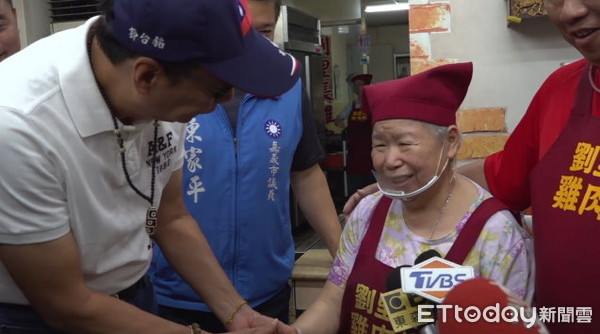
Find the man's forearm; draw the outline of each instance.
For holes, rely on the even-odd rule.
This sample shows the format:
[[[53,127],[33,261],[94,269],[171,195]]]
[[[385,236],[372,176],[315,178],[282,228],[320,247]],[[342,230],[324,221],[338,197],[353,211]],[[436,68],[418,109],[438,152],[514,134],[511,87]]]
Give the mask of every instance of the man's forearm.
[[[0,245],[0,260],[10,274],[32,306],[49,326],[62,332],[75,333],[164,333],[183,334],[190,331],[184,327],[160,318],[113,297],[89,289],[83,280],[78,249],[72,234],[68,234],[55,240],[27,245]]]
[[[332,257],[335,256],[339,242],[341,231],[341,227],[325,176],[318,164],[304,171],[296,172],[292,172],[292,184],[295,196],[301,209],[311,226],[325,241]]]
[[[196,292],[200,294],[216,315],[224,322],[244,300],[237,292],[218,262],[207,241],[194,219],[190,215],[182,217],[171,223],[163,225],[157,239],[163,253],[171,265]]]
[[[485,159],[481,159],[474,162],[469,163],[458,168],[457,171],[460,174],[467,177],[480,185],[480,186],[489,191],[489,187],[487,183],[485,175],[484,167]]]

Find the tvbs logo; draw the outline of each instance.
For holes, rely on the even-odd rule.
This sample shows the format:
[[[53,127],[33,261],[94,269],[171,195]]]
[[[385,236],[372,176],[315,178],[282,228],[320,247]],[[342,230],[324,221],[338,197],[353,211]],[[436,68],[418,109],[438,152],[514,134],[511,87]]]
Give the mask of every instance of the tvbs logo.
[[[438,257],[434,257],[415,266],[401,269],[401,279],[403,288],[405,293],[414,293],[437,303],[441,303],[443,299],[452,288],[460,283],[469,279],[474,278],[474,272],[472,267],[468,266],[462,266]]]

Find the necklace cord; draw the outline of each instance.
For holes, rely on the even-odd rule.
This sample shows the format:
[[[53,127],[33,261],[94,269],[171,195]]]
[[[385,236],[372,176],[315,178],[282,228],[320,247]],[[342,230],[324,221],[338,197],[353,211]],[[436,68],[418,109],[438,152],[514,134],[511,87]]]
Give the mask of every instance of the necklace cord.
[[[113,120],[115,127],[115,131],[114,131],[117,136],[117,142],[118,142],[122,168],[129,186],[141,197],[148,201],[151,206],[154,206],[155,183],[156,171],[155,165],[156,163],[157,138],[158,132],[158,123],[155,119],[154,124],[154,135],[153,144],[151,148],[153,151],[151,165],[152,170],[151,177],[150,192],[150,196],[146,195],[140,190],[136,187],[131,178],[127,168],[126,162],[126,158],[125,154],[126,150],[124,147],[124,141],[121,134],[121,130],[118,128],[116,116],[111,112]]]
[[[122,132],[118,125],[118,120],[114,109],[103,88],[97,79],[95,78],[99,91],[111,114],[114,127],[114,132],[117,137],[117,142],[120,154],[122,168],[129,186],[141,197],[147,201],[148,201],[152,208],[154,205],[156,172],[156,160],[158,145],[157,141],[158,137],[158,120],[153,120],[154,127],[153,142],[150,148],[152,150],[151,173],[150,196],[146,195],[136,187],[131,178],[127,168],[124,143],[124,140],[122,136]],[[93,38],[95,34],[93,30],[90,30],[87,42],[87,50],[91,67],[93,73],[93,63],[91,57],[91,47]]]
[[[598,93],[600,93],[600,88],[597,87],[594,81],[594,67],[592,66],[590,66],[588,73],[588,75],[589,81],[593,89]]]
[[[433,227],[430,235],[428,239],[433,239],[434,235],[441,220],[441,219],[445,212],[448,204],[452,196],[455,180],[455,175],[453,175],[451,181],[451,187],[448,193],[447,197],[438,217]]]

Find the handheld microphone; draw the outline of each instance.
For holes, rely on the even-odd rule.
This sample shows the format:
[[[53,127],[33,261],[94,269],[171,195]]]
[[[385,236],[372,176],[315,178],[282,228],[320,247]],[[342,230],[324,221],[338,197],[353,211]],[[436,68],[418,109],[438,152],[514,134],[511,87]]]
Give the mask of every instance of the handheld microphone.
[[[394,331],[399,332],[424,325],[418,321],[418,306],[428,302],[423,297],[413,294],[407,294],[402,291],[401,269],[412,267],[409,265],[403,265],[393,269],[388,275],[386,282],[386,288],[387,292],[381,294],[384,302],[384,307]],[[415,265],[430,258],[441,255],[436,251],[431,249],[420,254],[415,261]],[[431,326],[422,327],[421,332],[427,333]],[[430,319],[434,318],[433,314]]]
[[[434,249],[429,249],[418,255],[414,262],[414,265],[416,265],[430,259],[430,258],[437,257],[442,257],[440,253]]]
[[[390,291],[400,289],[402,288],[401,275],[400,277],[401,268],[403,268],[412,267],[409,265],[402,265],[400,266],[395,268],[388,274],[386,282],[386,291]]]
[[[402,288],[401,275],[401,268],[407,268],[412,267],[409,265],[401,265],[401,266],[394,268],[388,275],[386,282],[386,291],[396,290]],[[440,253],[434,249],[430,249],[423,252],[417,256],[413,264],[416,265],[429,259],[435,257],[441,257]]]
[[[416,315],[418,310],[417,306],[420,300],[415,300],[414,297],[421,298],[414,295],[408,295],[401,290],[400,269],[406,267],[411,267],[408,265],[403,265],[392,270],[388,275],[386,282],[386,288],[387,292],[381,294],[381,298],[383,299],[384,308],[392,326],[392,329],[397,333],[402,332],[420,325],[420,323],[416,321],[417,317]]]
[[[459,284],[449,291],[442,304],[437,307],[437,321],[440,334],[469,333],[537,334],[545,334],[549,333],[542,323],[538,321],[535,311],[524,301],[513,294],[506,288],[488,279],[480,278],[474,278]]]
[[[429,249],[418,255],[413,264],[416,265],[435,257],[442,257],[440,253],[434,249]],[[433,313],[432,318],[434,323],[428,324],[421,327],[419,333],[422,334],[437,334],[437,329],[435,324],[437,313]],[[421,305],[427,303],[433,304],[434,306],[438,304],[430,300],[425,302],[421,303]]]
[[[474,278],[474,269],[470,266],[463,266],[452,262],[442,258],[436,250],[430,249],[417,256],[414,267],[408,268],[403,268],[400,273],[403,286],[403,290],[407,293],[413,293],[421,296],[436,303],[440,303],[451,288],[459,283],[469,279]]]

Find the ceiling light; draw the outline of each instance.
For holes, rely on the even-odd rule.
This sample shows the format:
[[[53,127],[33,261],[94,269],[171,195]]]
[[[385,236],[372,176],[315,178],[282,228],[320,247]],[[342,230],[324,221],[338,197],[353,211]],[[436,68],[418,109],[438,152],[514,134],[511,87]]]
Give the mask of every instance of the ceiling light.
[[[409,8],[409,4],[407,3],[395,3],[395,4],[373,5],[368,6],[365,8],[365,12],[370,13],[383,12],[408,10]]]
[[[345,25],[342,25],[338,26],[338,33],[341,34],[348,34],[350,31],[349,26]]]

